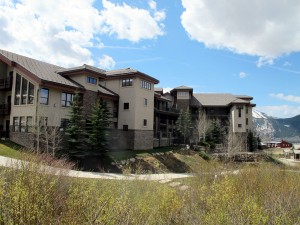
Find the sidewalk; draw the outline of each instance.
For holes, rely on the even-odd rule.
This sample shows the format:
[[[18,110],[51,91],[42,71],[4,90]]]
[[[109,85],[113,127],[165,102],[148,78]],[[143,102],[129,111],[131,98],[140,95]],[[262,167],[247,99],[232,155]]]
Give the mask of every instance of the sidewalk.
[[[104,179],[125,180],[151,180],[155,181],[169,179],[184,178],[191,177],[194,175],[188,174],[177,174],[173,173],[163,174],[140,174],[142,175],[134,174],[128,174],[128,175],[112,173],[106,173],[90,172],[71,170],[62,169],[45,166],[45,167],[50,174],[54,174],[56,175],[60,173],[61,172],[67,176],[72,177],[88,178],[99,179]],[[23,161],[6,157],[0,156],[0,166],[14,168],[18,169],[19,168],[20,168],[22,164],[23,166],[31,162]]]

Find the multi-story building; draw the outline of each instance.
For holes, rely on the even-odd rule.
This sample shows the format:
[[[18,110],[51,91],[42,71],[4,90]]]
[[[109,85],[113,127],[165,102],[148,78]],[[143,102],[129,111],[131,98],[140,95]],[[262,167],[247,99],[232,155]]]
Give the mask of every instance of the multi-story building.
[[[241,136],[252,129],[252,107],[255,107],[255,104],[251,103],[252,97],[244,95],[222,94],[211,94],[193,93],[193,88],[185,86],[181,86],[171,90],[170,93],[163,94],[162,90],[158,89],[156,93],[160,95],[156,99],[156,101],[161,103],[154,106],[160,108],[156,108],[154,132],[156,134],[160,134],[159,138],[173,139],[176,134],[174,127],[175,122],[179,116],[179,112],[188,110],[191,112],[192,118],[196,119],[198,116],[200,111],[204,112],[209,119],[217,119],[224,125],[229,127],[232,132]],[[163,110],[159,110],[163,104],[164,104],[168,107]],[[160,140],[160,143],[168,143],[168,140]],[[159,118],[163,118],[163,120],[159,120]]]
[[[159,146],[171,145],[177,133],[175,123],[181,110],[190,110],[195,119],[198,114],[199,110],[203,110],[209,117],[230,121],[233,132],[238,133],[245,133],[252,128],[252,109],[255,105],[251,103],[252,97],[227,94],[200,94],[194,93],[192,88],[184,86],[176,87],[169,93],[163,93],[162,89],[154,89],[154,85],[159,83],[158,80],[144,73],[130,68],[107,71],[88,65],[71,68],[64,68],[0,49],[0,137],[8,137],[13,141],[27,147],[34,148],[36,144],[36,132],[34,128],[42,126],[59,127],[63,130],[69,118],[70,106],[76,92],[81,96],[85,117],[88,123],[93,104],[99,99],[106,101],[111,112],[113,125],[110,130],[110,148],[115,149],[150,149]]]
[[[69,108],[75,93],[79,93],[83,100],[84,115],[87,120],[93,105],[97,99],[102,99],[106,101],[110,109],[113,116],[113,124],[111,138],[111,148],[140,149],[150,149],[153,147],[154,87],[159,81],[152,77],[139,71],[130,68],[110,71],[106,71],[87,65],[67,69],[13,53],[4,50],[0,50],[0,103],[0,130],[3,136],[9,137],[12,141],[28,147],[34,148],[35,140],[35,133],[33,128],[37,125],[44,125],[56,127],[63,127],[69,116]]]

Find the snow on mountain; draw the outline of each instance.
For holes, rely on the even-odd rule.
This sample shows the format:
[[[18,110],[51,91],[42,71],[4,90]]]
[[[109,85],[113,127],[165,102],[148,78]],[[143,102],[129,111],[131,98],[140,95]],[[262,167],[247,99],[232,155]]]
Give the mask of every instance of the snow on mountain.
[[[253,118],[260,119],[267,119],[267,115],[264,113],[260,112],[256,110],[253,110],[252,113]]]
[[[254,110],[252,111],[253,121],[253,127],[254,129],[261,138],[262,140],[283,139],[287,140],[290,139],[296,140],[300,140],[300,115],[296,116],[292,118],[283,119],[271,117],[264,113]]]

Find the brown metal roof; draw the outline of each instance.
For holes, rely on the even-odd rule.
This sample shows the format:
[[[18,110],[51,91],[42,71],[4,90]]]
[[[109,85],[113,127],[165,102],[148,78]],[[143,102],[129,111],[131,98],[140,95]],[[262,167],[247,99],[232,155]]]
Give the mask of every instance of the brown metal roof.
[[[11,63],[15,63],[19,66],[24,70],[32,74],[41,80],[53,82],[69,86],[78,88],[79,86],[70,80],[67,79],[56,73],[56,71],[63,69],[62,67],[47,63],[34,59],[14,53],[13,53],[3,50],[0,49],[0,54],[10,61]]]
[[[120,69],[116,70],[106,71],[107,78],[112,78],[116,77],[132,75],[135,76],[140,76],[145,79],[149,80],[155,84],[158,84],[159,82],[158,80],[153,77],[150,76],[137,70],[130,68],[123,68],[125,69]]]
[[[194,93],[193,96],[191,104],[195,106],[219,106],[228,106],[235,103],[238,104],[246,104],[251,102],[238,98],[234,95],[230,94],[214,94],[216,93],[210,94],[204,94]]]

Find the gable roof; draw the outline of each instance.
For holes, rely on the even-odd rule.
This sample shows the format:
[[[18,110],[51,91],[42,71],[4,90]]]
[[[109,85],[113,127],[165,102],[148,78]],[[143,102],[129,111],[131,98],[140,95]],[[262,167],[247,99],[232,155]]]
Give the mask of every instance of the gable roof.
[[[153,77],[150,76],[137,70],[130,68],[123,68],[125,69],[121,69],[106,71],[107,78],[113,78],[123,76],[125,77],[129,75],[137,76],[141,76],[140,77],[150,81],[154,83],[154,84],[158,84],[159,82],[158,80]]]
[[[70,68],[65,69],[65,68],[59,70],[56,72],[64,76],[65,75],[70,75],[78,73],[76,72],[86,71],[95,75],[102,76],[100,77],[105,77],[106,75],[106,71],[90,65],[84,64],[81,66]]]
[[[26,72],[31,75],[40,83],[43,81],[47,81],[56,83],[69,86],[76,88],[81,88],[77,84],[70,80],[65,78],[55,72],[62,69],[64,69],[62,67],[47,63],[34,59],[14,53],[13,53],[3,50],[0,49],[0,61],[1,59],[10,65],[15,65],[18,69],[23,70],[26,74]]]
[[[194,93],[193,96],[191,103],[192,105],[197,106],[201,106],[201,105],[206,107],[211,106],[219,107],[224,106],[228,106],[231,104],[246,104],[251,102],[240,98],[239,99],[236,95],[228,94],[221,94],[211,93],[207,94],[199,93]]]

